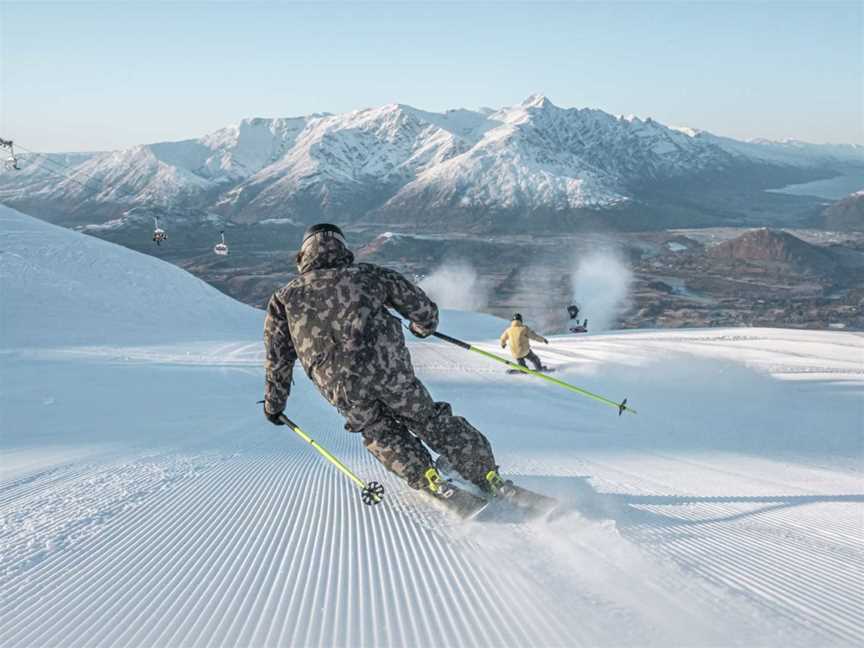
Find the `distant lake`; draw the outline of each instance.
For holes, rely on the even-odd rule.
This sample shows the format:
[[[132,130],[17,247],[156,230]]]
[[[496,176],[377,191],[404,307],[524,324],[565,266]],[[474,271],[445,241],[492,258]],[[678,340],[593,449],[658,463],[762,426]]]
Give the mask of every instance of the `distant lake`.
[[[789,185],[783,188],[767,190],[773,192],[800,195],[814,196],[827,199],[838,200],[850,194],[864,189],[864,170],[845,174],[834,178],[814,181],[800,184]]]

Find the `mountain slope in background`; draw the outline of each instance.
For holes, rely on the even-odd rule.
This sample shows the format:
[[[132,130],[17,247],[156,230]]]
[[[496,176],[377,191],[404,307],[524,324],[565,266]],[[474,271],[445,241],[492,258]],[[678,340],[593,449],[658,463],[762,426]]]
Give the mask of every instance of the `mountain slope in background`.
[[[797,269],[829,276],[837,272],[840,266],[826,249],[806,242],[786,232],[764,228],[745,233],[734,239],[720,243],[707,251],[708,255],[719,258],[735,259],[745,261],[764,261],[791,264]]]
[[[864,231],[864,190],[850,195],[826,208],[821,215],[821,225],[826,229],[838,231]]]
[[[716,145],[733,154],[737,154],[752,159],[776,164],[802,167],[848,163],[861,164],[864,146],[839,144],[817,144],[791,139],[776,141],[760,138],[744,141],[716,135],[706,131],[685,127],[675,129],[695,139]]]
[[[534,95],[518,105],[494,111],[453,110],[436,114],[397,104],[336,115],[320,114],[285,119],[250,119],[199,139],[145,145],[112,153],[34,157],[22,156],[23,172],[0,174],[0,200],[39,216],[69,223],[90,223],[137,217],[128,208],[146,209],[199,220],[210,213],[242,224],[280,217],[305,223],[328,218],[342,223],[369,219],[392,222],[428,222],[430,214],[470,223],[487,219],[528,228],[531,216],[546,214],[554,220],[600,210],[614,210],[639,199],[654,186],[675,187],[688,178],[700,177],[767,187],[833,175],[839,167],[864,164],[864,147],[761,141],[743,142],[692,129],[673,129],[650,119],[616,117],[599,110],[558,108],[546,97]]]

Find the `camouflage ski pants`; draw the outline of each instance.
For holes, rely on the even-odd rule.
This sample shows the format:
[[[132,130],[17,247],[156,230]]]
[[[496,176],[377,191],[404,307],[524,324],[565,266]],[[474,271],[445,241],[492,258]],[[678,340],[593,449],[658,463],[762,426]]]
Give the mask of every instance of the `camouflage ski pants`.
[[[415,376],[411,381],[394,389],[381,388],[374,399],[339,408],[347,419],[346,429],[361,432],[367,449],[388,469],[401,477],[414,488],[421,488],[425,485],[424,472],[434,464],[427,446],[445,458],[464,478],[480,485],[484,485],[486,472],[497,468],[491,446],[486,437],[465,419],[454,415],[449,403],[433,401],[427,389]]]

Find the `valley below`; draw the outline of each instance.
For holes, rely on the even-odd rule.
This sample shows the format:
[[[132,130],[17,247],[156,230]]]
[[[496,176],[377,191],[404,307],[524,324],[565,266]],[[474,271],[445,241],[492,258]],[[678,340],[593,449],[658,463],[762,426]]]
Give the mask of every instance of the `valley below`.
[[[579,318],[589,318],[589,330],[734,326],[770,326],[809,329],[864,330],[864,232],[830,232],[814,229],[762,230],[746,227],[723,227],[632,232],[584,232],[565,234],[459,234],[423,231],[414,226],[382,232],[380,226],[358,225],[344,228],[358,261],[381,264],[395,269],[420,282],[441,304],[506,317],[519,310],[539,330],[549,334],[566,330],[570,323],[566,307],[575,302],[581,309]],[[294,256],[302,237],[303,225],[287,223],[230,226],[226,231],[231,251],[225,258],[211,252],[217,237],[212,226],[192,225],[172,231],[169,240],[157,248],[144,228],[97,232],[101,237],[174,263],[242,302],[263,309],[272,292],[295,276]],[[780,241],[776,258],[756,258],[765,241],[756,241],[728,257],[717,256],[711,251],[721,244],[762,231],[796,238]],[[801,254],[785,260],[782,253],[791,240],[803,245]],[[610,293],[619,292],[616,306],[610,305]]]

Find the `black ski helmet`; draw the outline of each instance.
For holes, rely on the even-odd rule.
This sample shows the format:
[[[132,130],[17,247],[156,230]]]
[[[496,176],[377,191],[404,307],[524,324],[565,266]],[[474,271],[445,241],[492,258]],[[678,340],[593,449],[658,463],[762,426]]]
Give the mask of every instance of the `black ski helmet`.
[[[304,234],[302,243],[304,244],[311,238],[319,234],[325,238],[336,237],[343,243],[345,243],[345,239],[344,234],[338,226],[328,223],[319,223],[308,227]]]
[[[517,312],[515,312],[512,318],[515,322],[516,321],[522,322],[523,320],[521,313]]]

